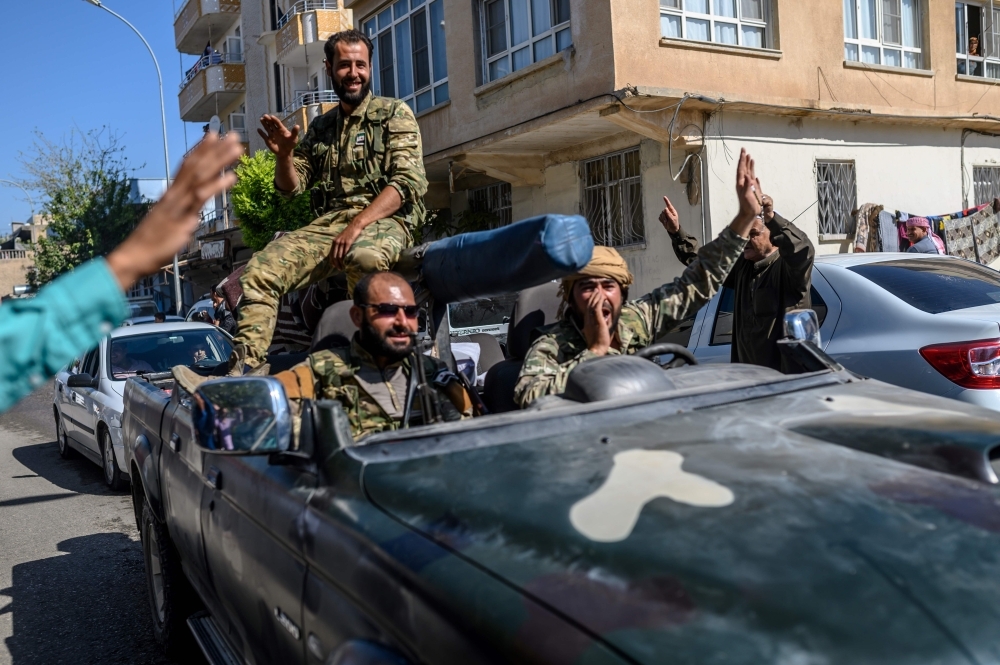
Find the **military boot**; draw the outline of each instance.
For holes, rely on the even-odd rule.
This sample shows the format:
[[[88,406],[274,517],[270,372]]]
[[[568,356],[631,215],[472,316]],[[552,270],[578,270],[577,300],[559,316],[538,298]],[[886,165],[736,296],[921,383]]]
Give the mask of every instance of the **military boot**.
[[[171,371],[176,383],[187,392],[192,394],[204,383],[214,377],[207,377],[197,373],[188,367],[183,365],[174,366]]]
[[[227,377],[254,376],[264,376],[268,375],[270,367],[268,363],[264,363],[256,368],[247,369],[246,356],[246,348],[241,344],[237,344],[234,348],[229,359]]]

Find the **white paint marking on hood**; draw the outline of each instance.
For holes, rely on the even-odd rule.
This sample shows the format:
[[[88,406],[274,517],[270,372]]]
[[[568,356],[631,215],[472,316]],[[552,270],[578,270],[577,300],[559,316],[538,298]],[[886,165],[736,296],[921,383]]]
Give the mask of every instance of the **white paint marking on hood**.
[[[636,449],[622,452],[614,455],[614,465],[606,481],[597,491],[574,504],[570,511],[570,520],[575,529],[591,540],[599,542],[617,542],[626,539],[631,533],[644,506],[653,499],[663,497],[682,503],[699,507],[722,507],[732,504],[735,497],[729,488],[699,475],[682,470],[683,456],[673,451],[656,451]]]

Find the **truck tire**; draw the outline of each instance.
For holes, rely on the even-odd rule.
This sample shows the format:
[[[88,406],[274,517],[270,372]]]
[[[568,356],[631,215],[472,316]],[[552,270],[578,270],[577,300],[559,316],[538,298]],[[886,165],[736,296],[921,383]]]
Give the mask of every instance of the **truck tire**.
[[[102,456],[102,466],[105,484],[113,491],[120,491],[124,486],[124,480],[123,475],[118,468],[117,462],[115,458],[111,436],[108,429],[102,427],[99,429],[100,435],[100,445]]]
[[[57,409],[54,414],[56,427],[57,443],[60,456],[64,459],[71,459],[75,457],[75,451],[69,445],[64,423]]]
[[[178,655],[189,652],[195,645],[186,623],[187,618],[196,611],[195,594],[182,570],[179,555],[172,543],[165,525],[156,518],[147,502],[143,503],[141,537],[145,567],[145,573],[152,617],[154,637],[168,655]]]

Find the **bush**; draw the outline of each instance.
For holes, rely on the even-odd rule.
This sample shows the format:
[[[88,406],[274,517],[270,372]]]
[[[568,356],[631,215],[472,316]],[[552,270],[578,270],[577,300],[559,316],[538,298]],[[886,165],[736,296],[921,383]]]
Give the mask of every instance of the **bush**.
[[[277,232],[298,229],[312,221],[309,193],[305,193],[287,201],[277,193],[274,186],[276,159],[271,151],[261,150],[250,156],[244,155],[236,169],[237,181],[232,190],[231,196],[235,215],[240,221],[244,243],[256,252],[264,248]]]

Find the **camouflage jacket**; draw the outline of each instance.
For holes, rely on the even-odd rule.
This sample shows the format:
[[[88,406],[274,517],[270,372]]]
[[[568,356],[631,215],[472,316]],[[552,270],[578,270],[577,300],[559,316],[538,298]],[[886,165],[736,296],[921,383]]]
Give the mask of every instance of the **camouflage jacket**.
[[[370,354],[359,345],[356,334],[350,346],[336,347],[311,354],[300,366],[309,366],[314,382],[314,391],[317,398],[337,400],[341,403],[350,421],[352,433],[355,438],[383,431],[399,429],[402,425],[401,419],[392,417],[362,386],[355,376],[364,365],[378,371]],[[463,417],[449,399],[448,389],[431,381],[442,397],[440,402],[446,420],[457,420]],[[440,361],[424,355],[425,374],[430,381],[446,369]],[[389,366],[380,371],[383,377],[388,377],[401,367],[408,380],[411,372],[411,362],[408,358],[400,362]],[[406,393],[399,395],[387,378],[385,384],[400,412],[405,410]],[[419,399],[414,399],[413,410],[419,413],[420,407]]]
[[[318,217],[328,213],[348,209],[364,209],[388,186],[396,187],[404,204],[392,218],[411,230],[423,222],[425,211],[423,199],[428,187],[423,161],[420,129],[410,108],[401,100],[370,95],[345,119],[339,106],[312,121],[294,153],[294,162],[299,182],[295,192],[278,192],[288,199],[311,189],[312,213]]]
[[[678,322],[692,315],[713,297],[742,253],[747,240],[726,228],[717,239],[701,248],[697,257],[679,278],[658,288],[639,299],[623,304],[616,334],[621,349],[611,349],[610,354],[632,354],[650,345]],[[579,364],[597,356],[589,350],[585,339],[571,312],[567,311],[561,320],[544,328],[527,353],[515,389],[515,400],[523,409],[540,396],[564,393],[568,375]]]

